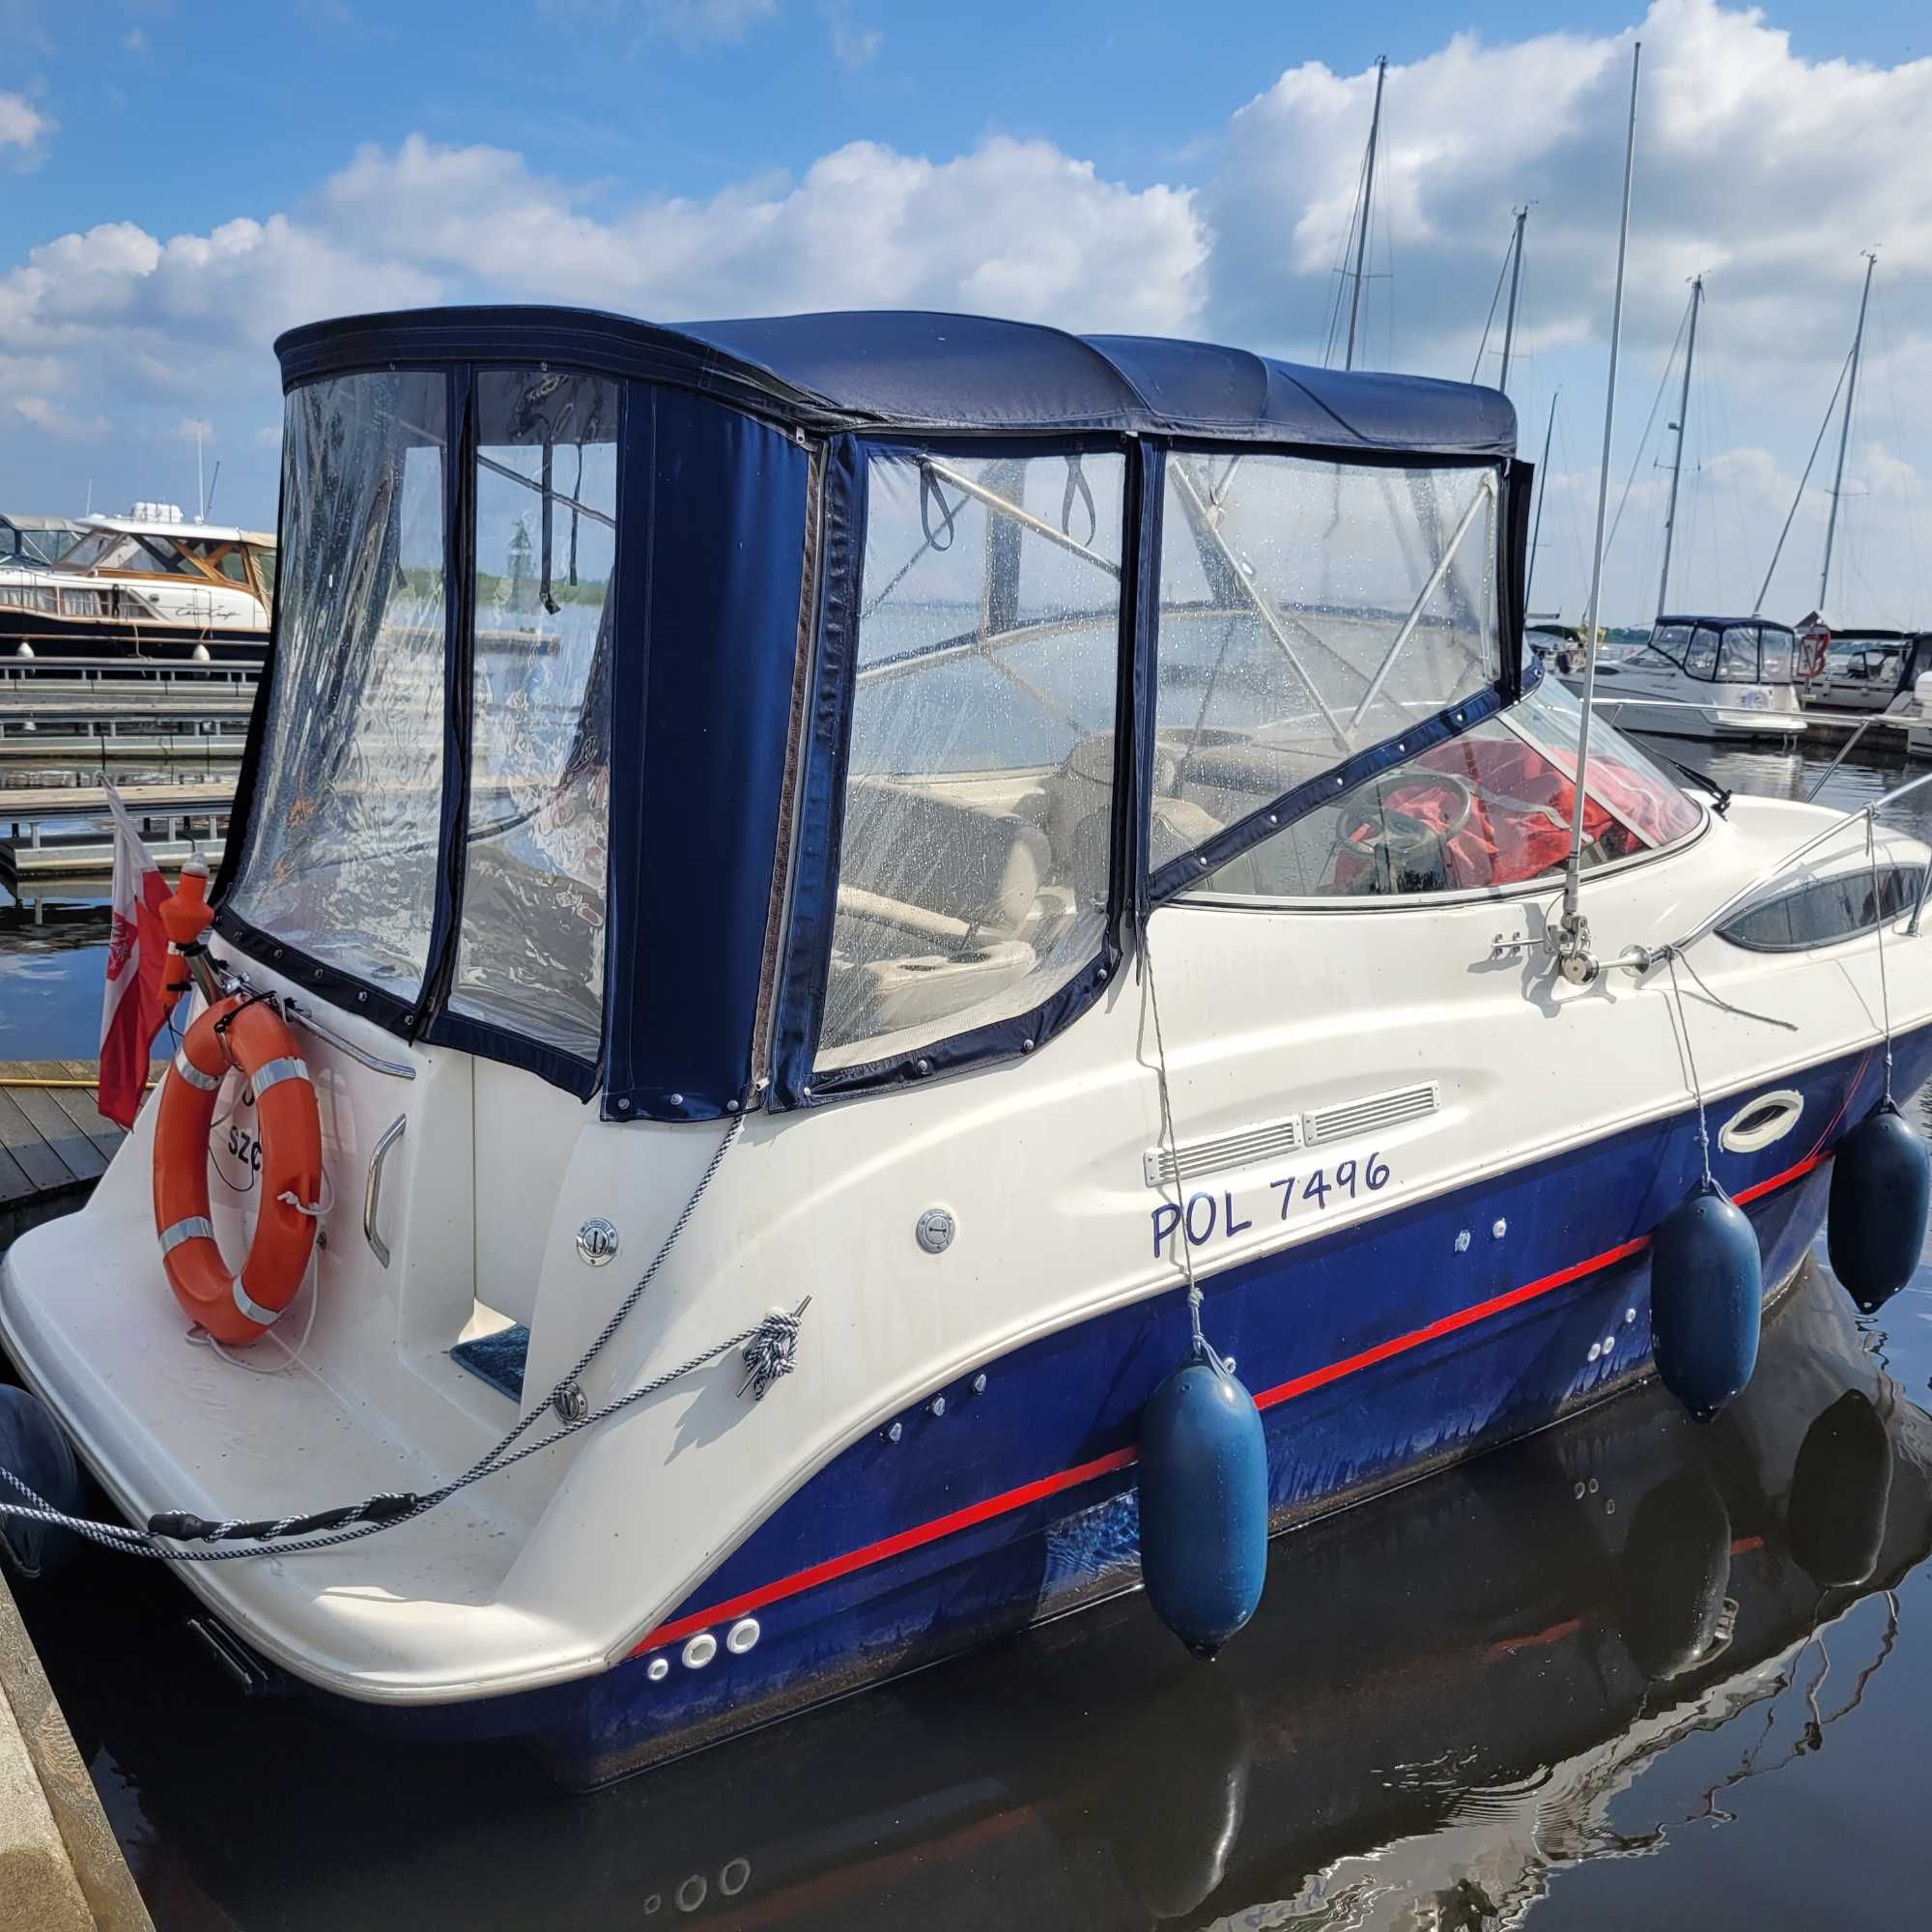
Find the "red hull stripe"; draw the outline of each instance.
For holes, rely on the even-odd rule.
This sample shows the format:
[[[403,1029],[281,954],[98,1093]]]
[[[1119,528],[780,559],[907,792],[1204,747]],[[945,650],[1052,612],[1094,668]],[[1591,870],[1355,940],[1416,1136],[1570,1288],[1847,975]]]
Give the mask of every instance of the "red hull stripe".
[[[632,1656],[659,1648],[791,1597],[1128,1466],[1137,1462],[1137,1450],[1127,1447],[1026,1484],[801,1570],[656,1628],[635,1647]],[[1264,1410],[1507,1311],[1643,1251],[1651,1238],[1640,1236],[1586,1260],[1264,1391],[1253,1399]],[[1770,1193],[1815,1170],[1827,1156],[1815,1153],[1779,1174],[1741,1191],[1733,1198],[1742,1205]]]

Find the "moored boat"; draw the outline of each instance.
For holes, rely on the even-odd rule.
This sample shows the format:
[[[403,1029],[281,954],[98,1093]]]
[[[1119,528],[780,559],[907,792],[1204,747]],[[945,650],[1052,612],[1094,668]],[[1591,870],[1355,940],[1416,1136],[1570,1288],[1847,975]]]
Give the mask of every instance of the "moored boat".
[[[0,571],[14,569],[36,569],[51,566],[81,533],[81,526],[70,519],[32,513],[0,513]]]
[[[93,660],[120,657],[259,664],[266,650],[274,584],[275,542],[272,534],[185,520],[174,505],[137,502],[126,517],[89,516],[56,558],[0,572],[0,656]]]
[[[1283,1529],[1600,1401],[1649,1373],[1661,1285],[1678,1336],[1722,1293],[1785,1282],[1821,1222],[1840,1143],[1932,1069],[1932,956],[1917,937],[1928,851],[1871,818],[1741,797],[1719,816],[1597,720],[1523,658],[1521,583],[1529,478],[1501,395],[1458,384],[1297,368],[1226,349],[939,316],[862,314],[685,326],[526,308],[354,318],[286,336],[285,557],[271,654],[184,1052],[84,1212],[23,1236],[0,1268],[0,1335],[147,1548],[171,1551],[243,1668],[272,1667],[407,1733],[526,1734],[584,1779],[688,1749],[1136,1583],[1146,1418],[1181,1365],[1210,1363],[1261,1421],[1260,1526]],[[1661,1281],[1651,1238],[1720,1188],[1751,1249],[1748,1275]],[[1566,865],[1587,919],[1555,921]]]
[[[1624,729],[1655,734],[1762,745],[1790,744],[1806,732],[1794,676],[1794,638],[1790,628],[1757,617],[1660,615],[1648,639],[1612,656],[1599,655],[1597,700],[1612,723]],[[1574,690],[1581,686],[1580,673],[1565,679]]]

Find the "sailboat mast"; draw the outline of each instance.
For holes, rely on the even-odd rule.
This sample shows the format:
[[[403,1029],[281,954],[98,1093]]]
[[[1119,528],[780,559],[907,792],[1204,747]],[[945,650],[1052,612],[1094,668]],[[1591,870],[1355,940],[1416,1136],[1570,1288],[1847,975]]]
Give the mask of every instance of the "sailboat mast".
[[[1498,388],[1506,394],[1511,359],[1521,266],[1524,232],[1528,210],[1526,205],[1516,211],[1512,272]]]
[[[1344,370],[1353,369],[1371,218],[1380,113],[1387,60],[1386,55],[1378,57],[1376,91],[1365,165],[1365,181],[1355,256],[1355,264]]]
[[[1833,545],[1866,312],[1876,257],[1874,250],[1866,250],[1867,267],[1850,364],[1839,445],[1825,543],[1817,608],[1821,613],[1825,611]]]
[[[1526,561],[1524,606],[1526,614],[1530,607],[1530,593],[1537,553],[1540,543],[1540,526],[1544,504],[1547,498],[1549,454],[1559,389],[1552,394],[1548,417],[1541,464],[1538,474],[1538,492],[1530,553]]]
[[[1675,425],[1676,444],[1664,531],[1657,608],[1660,617],[1668,607],[1668,585],[1674,537],[1690,391],[1703,285],[1701,275],[1692,280],[1686,358],[1680,394],[1680,406]]]

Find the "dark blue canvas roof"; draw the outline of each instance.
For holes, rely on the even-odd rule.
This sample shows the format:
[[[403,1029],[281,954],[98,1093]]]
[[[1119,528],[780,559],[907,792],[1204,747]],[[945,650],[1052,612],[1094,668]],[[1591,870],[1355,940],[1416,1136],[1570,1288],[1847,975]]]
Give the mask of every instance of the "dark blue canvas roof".
[[[507,359],[583,364],[688,387],[800,428],[973,434],[1101,431],[1468,457],[1502,457],[1515,453],[1515,410],[1497,390],[1418,377],[1313,369],[1224,347],[1156,337],[1071,334],[1040,325],[920,311],[860,311],[661,326],[594,311],[545,307],[465,307],[394,312],[305,325],[277,340],[285,383],[393,362]]]
[[[1790,630],[1792,626],[1781,621],[1759,614],[1740,615],[1722,615],[1680,613],[1676,614],[1660,614],[1655,621],[1656,626],[1669,625],[1719,628],[1730,626],[1755,626]]]

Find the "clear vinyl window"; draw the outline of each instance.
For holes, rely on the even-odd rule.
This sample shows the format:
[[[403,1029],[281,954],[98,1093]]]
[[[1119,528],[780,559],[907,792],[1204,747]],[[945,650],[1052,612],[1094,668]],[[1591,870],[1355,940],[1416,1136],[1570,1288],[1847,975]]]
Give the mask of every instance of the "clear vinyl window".
[[[410,1001],[418,996],[426,968],[439,859],[444,732],[446,390],[441,373],[385,372],[323,381],[295,389],[286,400],[283,494],[286,545],[278,631],[255,798],[231,904],[243,919],[316,958]]]
[[[472,738],[462,917],[449,1011],[507,1029],[582,1059],[595,1059],[602,1037],[611,759],[610,671],[615,546],[618,385],[605,379],[533,370],[483,371],[476,380],[475,532]]]
[[[965,460],[880,450],[871,453],[856,679],[835,924],[816,1065],[828,1070],[887,1057],[1037,1007],[1100,951],[1108,885],[1120,632],[1124,458],[1111,451]]]
[[[1501,671],[1495,608],[1498,473],[1494,469],[1368,467],[1276,455],[1173,453],[1167,462],[1156,659],[1156,752],[1150,853],[1154,870],[1204,844],[1230,824],[1369,747],[1490,688]]]
[[[1321,806],[1207,876],[1195,890],[1202,896],[1402,898],[1425,894],[1504,888],[1561,873],[1570,850],[1580,704],[1551,678],[1512,707]],[[1698,829],[1700,810],[1645,753],[1600,718],[1594,721],[1584,817],[1583,869],[1667,846]]]

